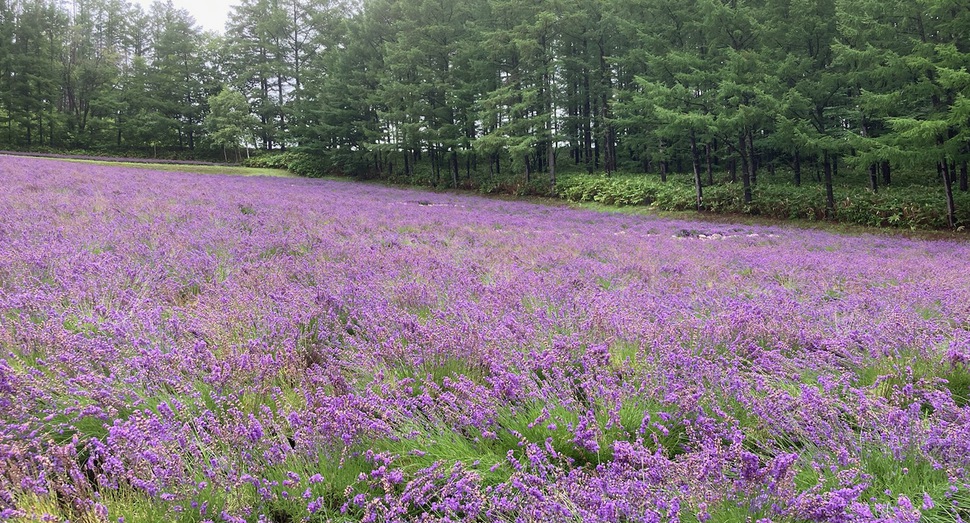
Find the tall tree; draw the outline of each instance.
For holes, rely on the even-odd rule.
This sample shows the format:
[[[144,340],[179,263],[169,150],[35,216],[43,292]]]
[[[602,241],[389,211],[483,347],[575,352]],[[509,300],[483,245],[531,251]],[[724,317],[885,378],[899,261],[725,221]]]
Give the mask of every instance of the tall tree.
[[[164,2],[156,1],[151,8],[151,17],[153,21],[152,80],[153,91],[163,96],[157,100],[162,114],[174,122],[177,135],[177,147],[194,149],[205,110],[205,101],[213,88],[213,83],[208,70],[207,57],[203,54],[204,38],[193,18],[184,10],[175,8],[170,0]]]
[[[936,173],[942,183],[949,225],[954,226],[957,220],[953,188],[968,153],[967,124],[963,102],[970,80],[966,69],[970,64],[966,40],[969,30],[958,22],[963,9],[954,2],[919,1],[861,2],[861,6],[842,1],[839,8],[847,17],[840,44],[837,48],[851,77],[870,79],[859,91],[859,105],[867,123],[854,139],[863,162],[870,166],[870,180],[875,180],[874,164],[882,159]],[[884,132],[878,134],[867,132],[872,126],[881,126]]]
[[[68,23],[66,16],[52,4],[41,2],[24,2],[14,13],[13,41],[9,47],[11,54],[9,65],[8,88],[6,104],[8,113],[8,126],[13,141],[29,148],[35,145],[52,145],[56,143],[61,122],[60,114],[56,111],[60,98],[61,59],[62,36]]]
[[[293,78],[292,58],[288,51],[291,37],[300,44],[304,42],[302,34],[295,27],[291,12],[282,0],[244,0],[234,7],[227,28],[228,32],[227,43],[223,60],[233,72],[232,82],[235,88],[246,95],[261,122],[260,137],[264,148],[287,147],[287,119],[285,106],[288,98],[288,86]],[[296,21],[302,21],[300,13]]]
[[[514,165],[523,170],[527,182],[531,181],[533,172],[545,170],[548,174],[550,183],[555,186],[557,145],[559,137],[558,108],[561,102],[561,84],[557,76],[560,66],[559,46],[561,41],[558,31],[562,10],[560,5],[553,1],[524,4],[507,0],[493,0],[491,7],[494,17],[484,37],[494,69],[493,88],[481,98],[482,120],[486,122],[486,134],[481,137],[483,150],[490,150],[496,145],[507,149]]]
[[[240,162],[240,146],[246,144],[248,152],[248,145],[251,141],[251,136],[257,122],[250,112],[250,107],[244,95],[231,89],[225,88],[217,94],[209,97],[208,102],[211,111],[206,115],[203,125],[208,134],[208,139],[213,145],[222,149],[224,158],[228,162],[228,150],[232,149],[235,153],[235,161]]]

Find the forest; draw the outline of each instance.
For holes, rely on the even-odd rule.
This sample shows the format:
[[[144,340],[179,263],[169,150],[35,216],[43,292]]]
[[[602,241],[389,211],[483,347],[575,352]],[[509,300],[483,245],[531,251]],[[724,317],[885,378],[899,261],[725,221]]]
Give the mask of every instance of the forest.
[[[0,523],[427,523],[970,523],[970,190],[970,0],[238,0],[222,32],[207,31],[170,0],[142,8],[132,0],[0,0]]]
[[[970,157],[970,6],[963,0],[568,0],[455,2],[444,0],[244,0],[234,7],[223,35],[202,31],[193,18],[168,2],[155,2],[147,11],[124,0],[0,0],[0,149],[239,161],[260,151],[298,151],[284,160],[306,174],[347,174],[444,187],[564,194],[563,176],[578,173],[683,179],[695,208],[711,208],[719,187],[732,187],[743,210],[759,197],[758,185],[783,183],[765,198],[781,199],[806,184],[817,188],[825,218],[836,214],[838,185],[855,183],[869,195],[889,187],[924,187],[936,198],[944,226],[957,227],[968,188],[967,162]]]

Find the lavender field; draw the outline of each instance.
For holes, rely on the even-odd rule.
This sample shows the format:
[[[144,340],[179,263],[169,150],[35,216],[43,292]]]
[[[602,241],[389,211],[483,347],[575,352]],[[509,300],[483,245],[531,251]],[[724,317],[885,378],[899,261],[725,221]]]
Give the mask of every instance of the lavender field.
[[[966,244],[835,234],[794,229],[682,222],[329,181],[167,173],[30,159],[0,158],[0,520],[110,522],[481,521],[898,522],[970,521],[970,246]]]

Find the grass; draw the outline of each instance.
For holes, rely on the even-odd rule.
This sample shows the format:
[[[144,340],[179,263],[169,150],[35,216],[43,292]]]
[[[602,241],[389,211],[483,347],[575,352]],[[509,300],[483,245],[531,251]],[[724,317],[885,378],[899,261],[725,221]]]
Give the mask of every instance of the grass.
[[[373,180],[366,180],[361,182],[405,188],[423,192],[463,194],[473,194],[483,197],[502,200],[523,201],[553,206],[565,206],[608,213],[654,216],[664,218],[726,224],[779,226],[826,231],[843,235],[882,234],[919,239],[970,241],[970,236],[964,231],[892,229],[883,227],[874,227],[835,222],[798,219],[782,219],[746,214],[720,213],[688,211],[662,211],[649,206],[616,206],[593,202],[574,202],[555,197],[499,194],[482,194],[478,191],[447,188],[435,188],[422,185],[393,183]],[[109,166],[118,166],[157,171],[242,176],[259,176],[289,178],[304,178],[284,169],[261,168],[234,166],[154,163],[52,158],[61,161]],[[355,181],[345,177],[325,177],[320,179],[344,181]]]
[[[235,508],[247,506],[255,508],[260,512],[270,515],[273,521],[283,522],[310,521],[351,521],[359,519],[360,514],[356,513],[353,506],[348,507],[347,514],[341,511],[344,503],[363,487],[359,477],[368,475],[374,468],[374,463],[359,452],[345,448],[341,455],[332,456],[321,452],[314,461],[291,456],[284,462],[263,471],[261,475],[269,489],[258,500],[254,487],[250,486],[245,489],[252,498],[247,504],[238,504]],[[311,514],[308,509],[308,503],[321,499],[320,509]],[[323,480],[311,482],[310,478],[318,473]]]
[[[882,357],[873,359],[855,371],[860,386],[868,389],[876,396],[891,399],[906,385],[924,382],[947,389],[957,406],[963,407],[970,403],[970,368],[963,364],[953,364],[946,362],[941,362],[936,351],[931,351],[927,354],[915,349],[904,349],[894,356]],[[946,380],[942,382],[933,383],[938,380]]]
[[[749,504],[731,499],[729,499],[709,507],[703,520],[698,513],[689,513],[682,514],[680,521],[683,523],[699,523],[703,521],[705,523],[751,523],[758,521],[767,516],[770,511],[765,509],[759,510],[752,510]],[[779,523],[792,520],[787,519],[772,519],[772,521]]]
[[[409,474],[429,468],[435,464],[443,464],[445,470],[450,470],[455,464],[460,463],[464,469],[476,472],[484,485],[496,485],[507,481],[513,472],[507,461],[507,447],[501,442],[467,434],[462,434],[436,424],[425,424],[420,426],[415,424],[408,436],[382,442],[379,447],[398,456],[396,464]],[[407,432],[408,426],[402,426],[400,432]]]
[[[41,496],[34,494],[24,494],[17,497],[18,503],[17,509],[22,512],[24,516],[12,518],[11,523],[31,523],[39,521],[70,521],[76,523],[101,523],[103,520],[92,513],[78,512],[65,505],[52,496]],[[125,519],[126,523],[133,521],[137,523],[164,520],[164,516],[160,512],[159,519],[152,520],[148,519],[133,520]]]
[[[104,508],[97,509],[92,506],[85,509],[72,508],[54,496],[39,496],[33,494],[18,496],[18,509],[25,515],[12,519],[12,523],[23,523],[41,521],[68,521],[76,523],[101,523],[117,521],[127,523],[154,523],[162,521],[177,523],[199,523],[216,519],[223,510],[235,511],[255,504],[255,495],[252,488],[237,489],[230,493],[208,488],[197,493],[192,504],[186,505],[176,501],[168,502],[150,498],[144,494],[126,487],[115,490],[105,488],[98,493],[99,504]]]
[[[542,446],[548,443],[560,455],[570,460],[578,466],[593,465],[613,460],[613,443],[620,441],[633,441],[639,435],[650,445],[653,441],[668,454],[672,456],[682,453],[687,437],[685,427],[677,422],[667,423],[661,421],[662,406],[652,401],[629,399],[621,405],[612,423],[610,412],[599,406],[595,406],[596,442],[600,450],[596,453],[576,445],[574,432],[569,427],[574,427],[581,421],[577,410],[554,405],[531,403],[500,413],[496,423],[502,428],[497,431],[495,444],[499,446],[503,454],[511,450],[520,454],[522,444],[530,443]],[[654,422],[649,426],[643,426],[647,415]]]
[[[547,445],[580,468],[611,460],[613,443],[642,437],[672,456],[681,453],[688,440],[685,427],[676,421],[661,427],[643,424],[646,415],[657,422],[664,406],[646,399],[632,398],[622,403],[611,422],[608,407],[591,402],[585,406],[594,410],[599,453],[578,448],[571,427],[579,423],[581,406],[532,403],[500,410],[494,422],[495,436],[485,437],[471,429],[456,431],[433,421],[397,427],[399,438],[373,442],[373,448],[396,455],[396,465],[409,474],[439,464],[446,470],[456,462],[477,473],[485,486],[507,482],[512,473],[507,456],[524,459],[524,444]],[[257,495],[255,487],[246,484],[234,493],[199,491],[195,499],[209,502],[211,514],[223,508],[258,507],[277,522],[353,518],[339,512],[349,493],[367,487],[359,478],[374,470],[374,463],[357,451],[346,449],[339,455],[320,454],[316,459],[294,458],[263,471],[261,476],[276,483],[268,498]],[[891,505],[903,494],[918,504],[925,492],[937,505],[925,515],[927,521],[952,521],[956,510],[965,518],[965,509],[954,509],[951,498],[958,498],[963,506],[970,504],[970,495],[964,490],[952,494],[947,474],[919,456],[909,456],[901,463],[882,449],[874,448],[864,455],[861,468],[873,479],[862,499]],[[963,365],[941,366],[939,359],[915,349],[887,357],[876,358],[854,370],[857,385],[889,400],[906,384],[940,378],[939,387],[948,389],[959,406],[966,406],[970,392],[970,369]],[[422,385],[445,388],[446,380],[463,376],[480,385],[487,380],[488,370],[467,360],[444,355],[414,364],[410,362],[386,362],[391,378],[404,382],[403,393],[417,396]],[[565,204],[595,210],[738,223],[781,224],[853,234],[860,232],[967,240],[959,233],[893,231],[841,224],[768,219],[743,215],[714,215],[689,212],[659,212],[648,207],[613,207],[595,203]],[[129,522],[170,520],[192,522],[207,519],[199,510],[174,510],[173,503],[153,500],[137,492],[122,490],[102,492],[109,519]],[[724,393],[706,399],[738,421],[753,451],[803,450],[797,435],[773,435],[743,403]],[[129,163],[83,160],[68,161],[178,172],[248,176],[295,177],[283,170],[219,166]],[[609,369],[622,377],[640,376],[652,370],[650,361],[635,341],[618,341],[610,346]],[[277,377],[280,397],[241,392],[231,403],[244,414],[257,412],[261,405],[283,405],[299,410],[304,400],[283,375]],[[56,442],[67,443],[75,433],[83,441],[106,436],[107,426],[95,417],[61,417],[50,420]],[[735,499],[727,499],[709,508],[710,522],[745,521],[767,515]],[[102,521],[92,514],[67,514],[56,498],[24,496],[21,500],[28,515],[51,513],[75,521]],[[308,364],[323,356],[315,355],[317,345],[329,342],[318,338],[319,320],[315,317],[300,326],[299,349],[306,351]],[[191,418],[200,404],[221,415],[208,385],[198,383],[188,386],[194,397],[180,417]],[[72,314],[61,321],[65,331],[88,337],[100,336],[97,324]],[[178,290],[174,300],[178,306],[190,305],[203,291],[197,282]],[[351,336],[359,327],[347,311],[340,310],[333,329]],[[521,305],[528,312],[544,310],[555,316],[555,303],[527,296]],[[807,372],[795,383],[778,384],[796,396],[799,384],[814,384],[816,376]],[[808,489],[820,481],[805,467],[797,480],[800,488]],[[925,321],[940,319],[939,303],[916,310]],[[18,367],[40,367],[31,353],[10,359]],[[433,319],[431,307],[422,304],[413,312],[423,323]],[[603,292],[616,288],[617,281],[598,276],[595,282]],[[320,512],[309,514],[307,499],[324,499]],[[169,394],[153,395],[144,406],[155,409]],[[287,473],[295,471],[303,478],[297,484],[286,486]],[[826,293],[831,300],[841,299],[844,290],[835,286]],[[562,201],[545,198],[526,198],[543,204],[564,205]],[[275,247],[262,252],[262,258],[272,258],[283,252]],[[255,207],[239,206],[242,215],[257,214]],[[319,472],[325,480],[309,484],[306,478]],[[796,282],[782,275],[779,284],[795,287]],[[751,269],[743,269],[741,275],[751,275]]]
[[[935,467],[928,461],[909,453],[900,461],[888,453],[877,449],[873,449],[864,456],[862,463],[865,472],[871,476],[870,486],[860,497],[866,500],[874,500],[878,503],[894,503],[900,495],[905,495],[916,504],[920,505],[924,492],[934,499],[936,507],[923,516],[930,516],[946,508],[948,503],[945,497],[950,485],[945,469]]]
[[[565,205],[569,207],[605,213],[639,216],[648,216],[666,219],[733,225],[756,226],[768,226],[828,232],[845,236],[874,235],[930,240],[970,242],[970,235],[965,231],[906,229],[866,226],[832,221],[817,221],[791,218],[783,219],[746,214],[739,214],[723,212],[671,211],[660,210],[650,206],[613,206],[595,202],[574,202],[544,197],[540,198],[524,197],[519,199],[550,205]]]
[[[392,366],[390,370],[393,376],[399,381],[409,380],[408,392],[416,396],[429,379],[439,388],[443,387],[446,379],[457,380],[462,376],[480,385],[486,383],[487,369],[470,361],[447,355],[438,355],[429,357],[417,364],[411,361],[398,363]]]
[[[76,163],[132,168],[156,171],[203,174],[210,174],[240,176],[258,176],[288,178],[299,178],[299,176],[282,169],[256,168],[236,166],[157,163],[125,162],[106,160],[94,160],[49,158],[55,160]]]

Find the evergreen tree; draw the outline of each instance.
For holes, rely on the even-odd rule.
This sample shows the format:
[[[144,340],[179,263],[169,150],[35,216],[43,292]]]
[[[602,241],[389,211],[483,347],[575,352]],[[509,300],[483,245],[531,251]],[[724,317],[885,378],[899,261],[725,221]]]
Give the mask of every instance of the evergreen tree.
[[[210,111],[205,118],[203,125],[208,134],[208,139],[213,145],[222,149],[224,158],[228,162],[228,150],[234,150],[236,163],[240,161],[240,145],[249,143],[257,122],[250,112],[250,108],[245,96],[238,92],[224,87],[220,93],[209,97],[208,104]]]

